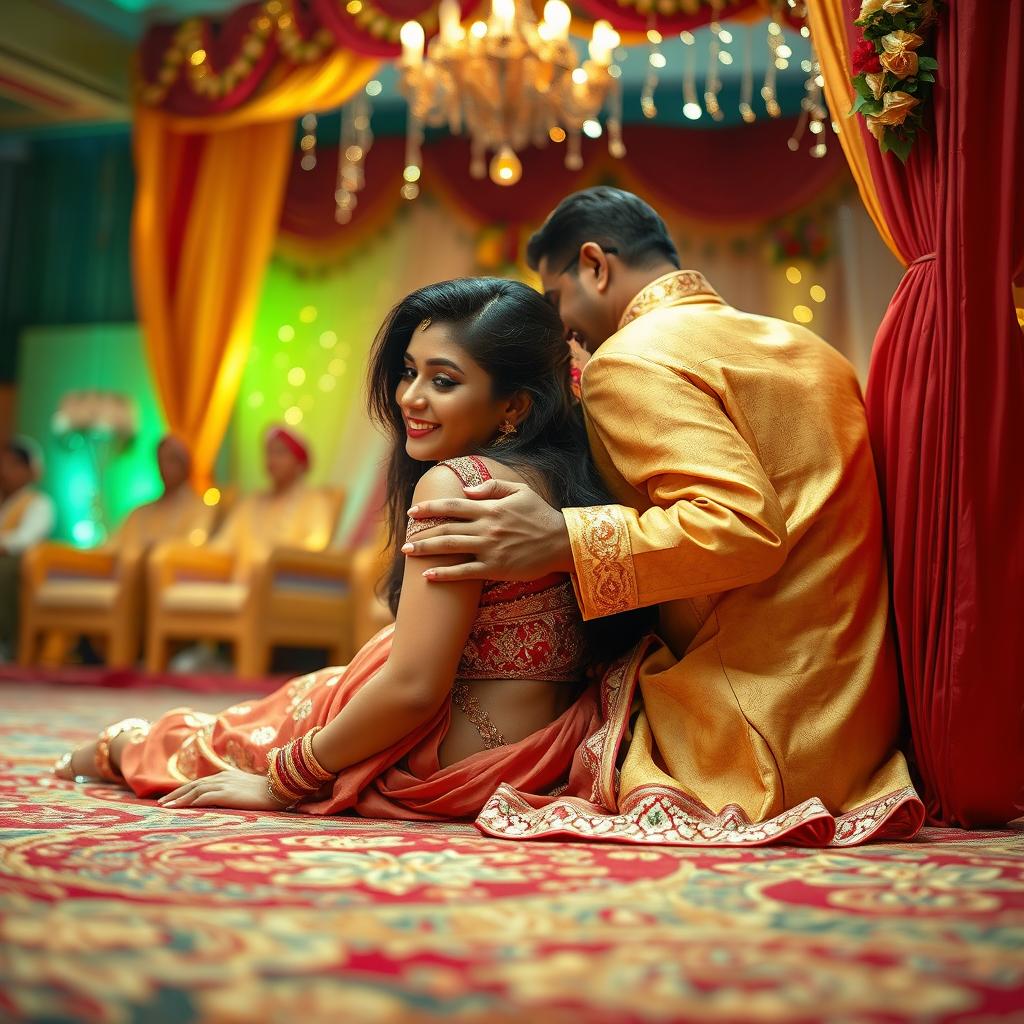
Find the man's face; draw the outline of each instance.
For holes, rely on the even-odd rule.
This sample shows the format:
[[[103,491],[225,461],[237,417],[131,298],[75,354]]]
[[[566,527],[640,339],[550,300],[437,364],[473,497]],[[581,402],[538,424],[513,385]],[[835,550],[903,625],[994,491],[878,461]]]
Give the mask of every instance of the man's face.
[[[12,494],[32,481],[32,472],[19,457],[9,451],[4,451],[0,456],[0,490],[6,494]]]
[[[618,328],[616,310],[606,281],[609,270],[607,259],[599,248],[592,256],[588,255],[589,244],[566,265],[552,265],[546,257],[542,258],[538,268],[545,296],[558,312],[568,335],[575,334],[580,342],[589,352],[593,352]]]
[[[268,476],[277,489],[282,490],[292,485],[302,477],[306,470],[305,466],[287,444],[279,438],[272,437],[266,442],[265,453],[265,466]]]
[[[172,491],[176,489],[188,479],[190,469],[187,455],[173,444],[165,441],[158,446],[157,453],[158,470],[165,490]]]

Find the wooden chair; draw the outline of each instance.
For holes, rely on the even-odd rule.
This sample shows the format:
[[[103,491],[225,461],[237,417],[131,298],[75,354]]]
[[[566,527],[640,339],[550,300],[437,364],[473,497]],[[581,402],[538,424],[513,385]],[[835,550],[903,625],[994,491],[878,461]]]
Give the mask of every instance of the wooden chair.
[[[85,551],[60,543],[45,543],[26,551],[22,561],[18,660],[21,665],[42,664],[53,667],[63,662],[76,637],[85,636],[97,642],[107,664],[112,667],[134,666],[141,652],[145,594],[145,565],[148,552],[145,547],[109,546]],[[230,508],[234,496],[228,491],[219,506],[194,522],[193,543],[203,543]]]
[[[274,646],[324,647],[328,650],[331,663],[344,664],[352,655],[352,605],[349,581],[352,558],[348,552],[274,547],[266,557],[248,565],[244,579],[239,578],[237,555],[207,546],[198,547],[170,544],[160,545],[150,557],[148,571],[148,617],[146,635],[146,668],[155,673],[166,669],[173,640],[229,641],[235,648],[235,670],[240,677],[266,676]],[[330,491],[333,520],[326,535],[332,536],[343,504],[344,492]]]
[[[26,666],[41,662],[51,666],[62,662],[74,637],[85,635],[100,641],[108,665],[120,667],[133,665],[138,658],[141,645],[144,553],[140,550],[120,553],[110,549],[82,550],[59,544],[42,544],[26,552],[22,560],[20,632],[18,662]],[[39,645],[46,638],[44,658]]]

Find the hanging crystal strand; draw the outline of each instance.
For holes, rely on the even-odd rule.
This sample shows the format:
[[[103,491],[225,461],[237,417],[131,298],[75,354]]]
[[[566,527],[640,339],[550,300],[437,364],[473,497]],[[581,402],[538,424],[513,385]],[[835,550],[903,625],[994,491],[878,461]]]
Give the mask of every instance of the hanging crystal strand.
[[[608,138],[608,151],[613,158],[620,159],[626,156],[626,149],[622,137],[622,93],[620,79],[614,75],[609,94],[609,110],[607,122]]]
[[[787,145],[790,150],[794,152],[798,150],[807,126],[809,114],[809,107],[806,95],[801,102],[801,114],[795,127],[792,135],[787,141]]]
[[[336,206],[335,219],[338,224],[347,224],[351,219],[357,202],[354,185],[350,169],[350,151],[355,145],[354,139],[355,135],[351,105],[341,108],[341,130],[339,144],[339,156],[335,195]]]
[[[316,132],[318,121],[317,115],[311,112],[303,116],[301,123],[304,133],[301,139],[300,146],[303,152],[300,165],[303,170],[309,171],[315,168],[317,163],[316,148],[317,139]]]
[[[658,71],[666,66],[667,61],[660,48],[663,38],[655,26],[653,16],[649,21],[647,35],[650,45],[648,56],[648,67],[641,93],[641,109],[645,118],[652,119],[657,116],[657,110],[654,99],[654,95],[659,81]]]
[[[824,79],[817,56],[812,47],[812,66],[811,89],[808,97],[811,103],[809,129],[815,141],[811,148],[811,156],[817,158],[823,158],[827,152],[827,145],[826,138],[827,134],[828,112],[823,97]]]
[[[487,173],[485,155],[486,157],[485,148],[481,140],[475,135],[471,140],[471,151],[470,174],[475,179],[483,179]]]
[[[371,110],[369,99],[364,92],[354,98],[351,103],[342,108],[338,174],[335,195],[336,203],[335,220],[341,224],[348,222],[357,203],[357,194],[365,185],[364,162],[374,139],[370,125]]]
[[[357,96],[354,102],[353,117],[353,138],[358,154],[353,153],[353,174],[359,191],[363,188],[365,183],[365,162],[374,140],[371,122],[372,114],[372,105],[367,93],[361,92]]]
[[[581,169],[583,165],[583,160],[581,150],[581,135],[579,126],[574,124],[568,129],[566,154],[565,161],[565,167],[570,170],[576,171]]]
[[[744,62],[741,86],[741,98],[739,109],[742,119],[746,123],[752,123],[757,119],[751,104],[753,92],[753,42],[754,32],[752,27],[747,27],[745,31],[744,42]]]
[[[718,94],[721,88],[721,83],[718,67],[721,48],[720,35],[721,27],[717,19],[721,4],[719,0],[712,0],[712,19],[710,23],[711,39],[709,46],[709,59],[704,91],[704,104],[705,108],[713,120],[720,121],[724,118],[718,99]]]
[[[696,80],[696,58],[695,37],[691,32],[684,30],[679,33],[680,40],[684,45],[683,72],[682,81],[683,115],[690,120],[699,120],[703,113],[698,98]]]
[[[421,173],[422,161],[421,146],[423,138],[423,127],[421,119],[413,113],[411,104],[409,108],[405,157],[405,167],[403,173],[404,183],[400,190],[403,198],[412,201],[419,195],[419,188],[418,181]]]
[[[766,110],[770,117],[777,118],[781,115],[781,109],[777,101],[776,89],[777,61],[777,50],[782,38],[782,30],[778,21],[773,17],[768,26],[768,32],[767,43],[769,51],[768,64],[761,92],[762,97],[765,103]]]

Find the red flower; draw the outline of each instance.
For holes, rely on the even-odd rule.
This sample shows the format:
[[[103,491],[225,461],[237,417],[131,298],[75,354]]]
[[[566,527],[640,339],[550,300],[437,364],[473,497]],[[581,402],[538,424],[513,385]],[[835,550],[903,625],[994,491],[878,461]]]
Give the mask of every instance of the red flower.
[[[855,77],[864,73],[876,73],[882,70],[881,64],[873,43],[866,39],[862,39],[852,54],[852,64]]]

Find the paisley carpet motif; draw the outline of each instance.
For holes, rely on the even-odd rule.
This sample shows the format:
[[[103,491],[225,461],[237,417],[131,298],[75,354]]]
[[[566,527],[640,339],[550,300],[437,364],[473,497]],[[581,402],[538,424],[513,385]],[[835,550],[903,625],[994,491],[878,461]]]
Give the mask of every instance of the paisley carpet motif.
[[[471,825],[442,825],[222,811],[169,811],[106,785],[76,786],[53,779],[47,769],[57,755],[110,721],[130,714],[150,717],[181,703],[213,712],[239,696],[52,686],[0,684],[0,1020],[135,1022],[402,1022],[441,1021],[732,1022],[736,1021],[985,1022],[1024,1020],[1024,833],[927,830],[915,842],[871,845],[856,850],[651,848],[550,841],[519,844],[485,837]]]

